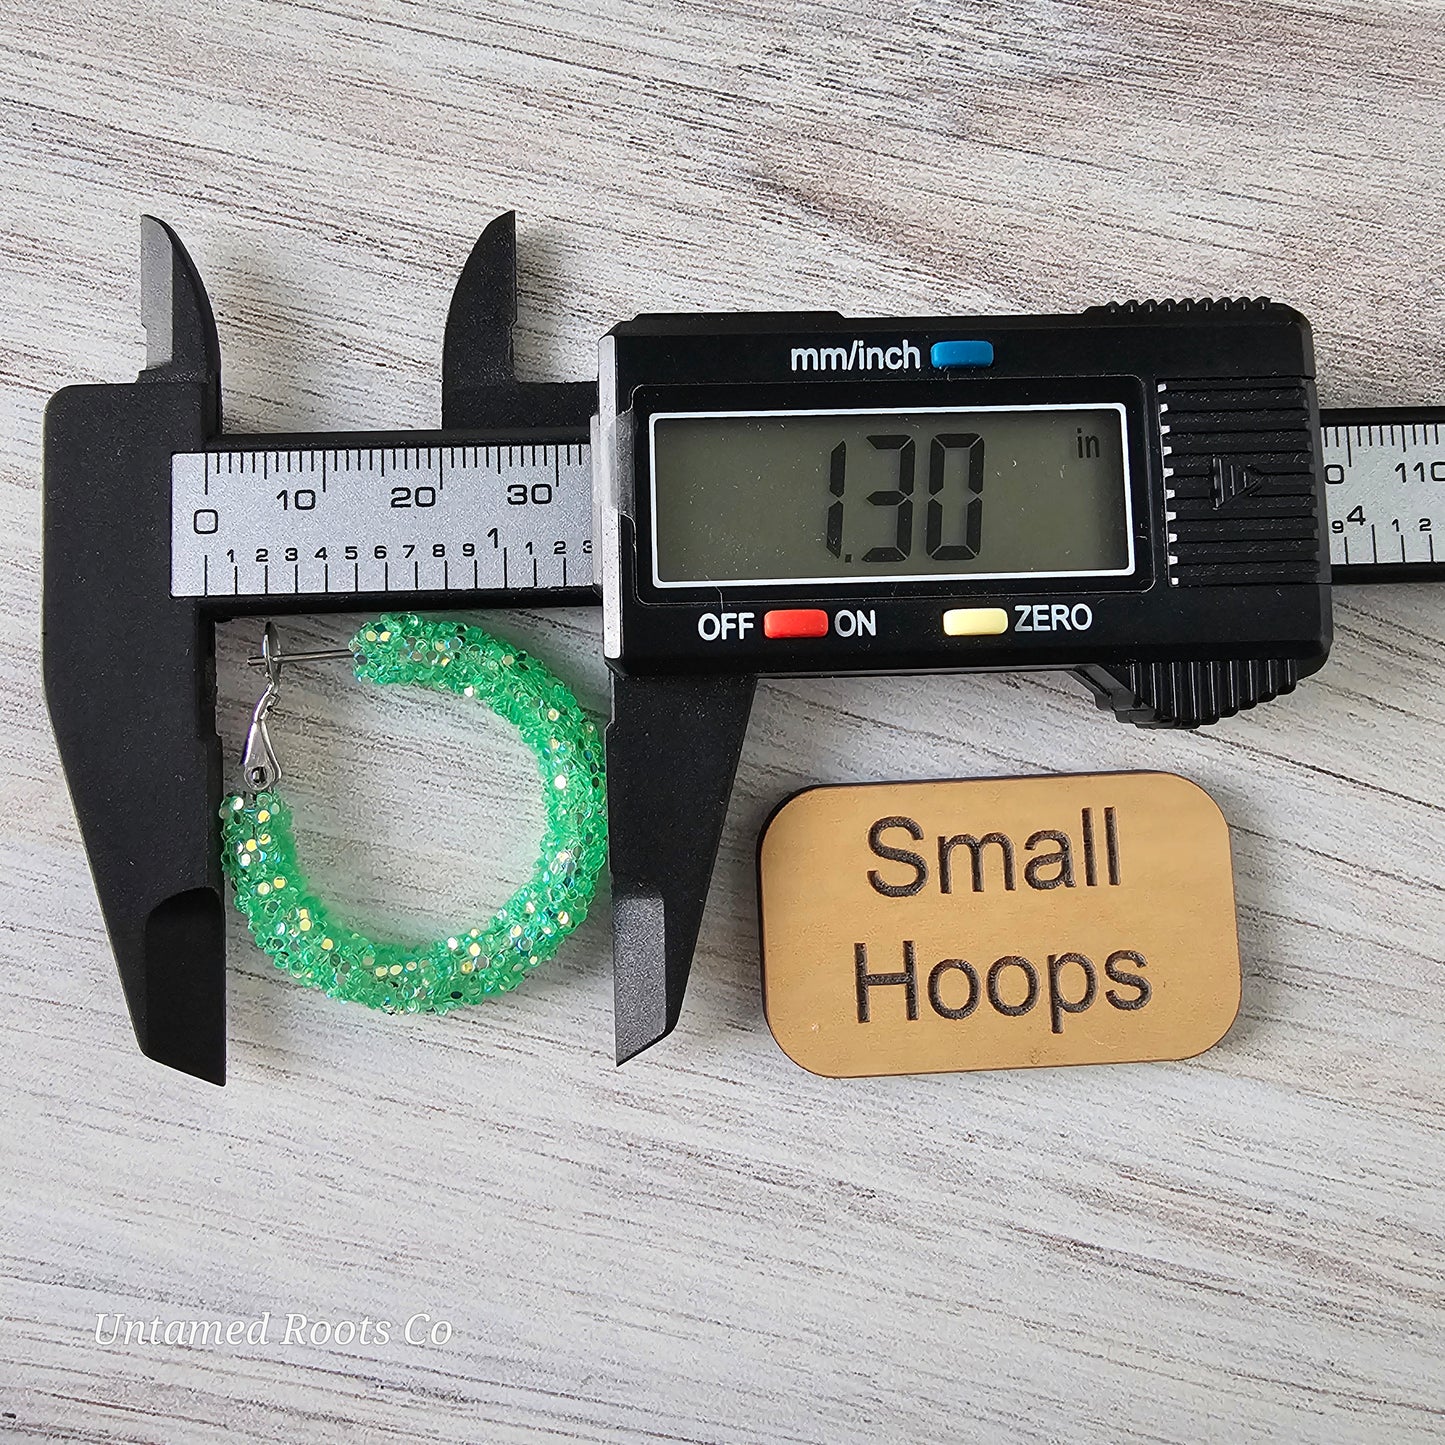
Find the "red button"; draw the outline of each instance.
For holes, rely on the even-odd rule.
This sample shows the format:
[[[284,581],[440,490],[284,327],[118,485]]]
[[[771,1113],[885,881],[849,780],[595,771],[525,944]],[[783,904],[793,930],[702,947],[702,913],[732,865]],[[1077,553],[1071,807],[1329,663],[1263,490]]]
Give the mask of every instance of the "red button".
[[[770,611],[764,614],[763,627],[765,636],[770,639],[823,637],[827,635],[829,628],[829,617],[827,612],[821,609],[790,609]]]

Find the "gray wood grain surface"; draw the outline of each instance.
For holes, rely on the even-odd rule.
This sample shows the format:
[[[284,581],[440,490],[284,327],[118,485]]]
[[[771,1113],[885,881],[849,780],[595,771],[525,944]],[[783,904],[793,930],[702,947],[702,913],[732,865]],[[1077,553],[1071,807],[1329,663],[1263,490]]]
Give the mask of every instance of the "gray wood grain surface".
[[[641,308],[834,306],[857,313],[1068,309],[1130,294],[1276,294],[1313,317],[1326,404],[1445,401],[1443,9],[1433,0],[1016,0],[1010,3],[532,3],[22,0],[0,14],[0,954],[5,1095],[0,1117],[0,1439],[22,1441],[1239,1441],[1421,1441],[1445,1436],[1445,588],[1363,589],[1340,599],[1334,659],[1293,698],[1195,737],[1117,727],[1064,677],[796,682],[762,687],[680,1030],[625,1071],[613,1069],[605,907],[546,974],[496,1007],[438,1020],[380,1019],[289,986],[232,930],[231,1085],[221,1092],[151,1066],[134,1049],[39,693],[39,422],[47,395],[65,382],[125,379],[138,367],[137,216],[151,210],[180,226],[209,283],[222,334],[229,425],[240,429],[434,425],[442,321],[454,274],[486,219],[515,205],[522,225],[522,361],[535,375],[590,376],[599,333]],[[1217,1050],[1183,1064],[833,1083],[802,1073],[775,1049],[759,1016],[752,868],[755,829],[781,795],[810,781],[1144,767],[1175,769],[1210,788],[1233,824],[1246,981],[1242,1018]],[[527,756],[498,722],[320,670],[290,679],[278,727],[317,885],[380,924],[426,927],[461,917],[519,882],[538,823]],[[493,618],[603,703],[595,613]],[[249,1321],[271,1312],[265,1344],[108,1344],[101,1319]],[[286,1342],[285,1316],[391,1323],[389,1342]],[[251,695],[237,660],[253,628],[222,637],[222,727],[233,748]],[[452,1327],[445,1343],[406,1343],[401,1324],[422,1313]],[[143,666],[146,643],[120,614],[95,618]],[[348,618],[288,628],[306,641],[344,638]]]

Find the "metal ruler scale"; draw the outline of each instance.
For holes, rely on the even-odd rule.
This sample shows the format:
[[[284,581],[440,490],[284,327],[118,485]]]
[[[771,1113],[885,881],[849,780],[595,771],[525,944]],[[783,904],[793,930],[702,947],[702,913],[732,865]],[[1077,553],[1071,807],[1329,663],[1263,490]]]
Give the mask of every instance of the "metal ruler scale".
[[[1322,411],[1322,454],[1329,522],[1332,581],[1340,583],[1445,579],[1445,412],[1438,408]]]
[[[283,597],[464,592],[504,589],[542,593],[593,585],[591,451],[586,443],[357,445],[353,436],[345,447],[207,451],[176,455],[172,464],[171,595],[177,597],[272,596]],[[1438,409],[1323,412],[1321,451],[1328,491],[1332,580],[1338,583],[1445,578],[1445,418]]]
[[[496,591],[545,592],[593,585],[590,448],[584,443],[446,443],[366,446],[348,437],[348,446],[219,450],[177,454],[171,468],[171,596],[176,597],[279,597]]]

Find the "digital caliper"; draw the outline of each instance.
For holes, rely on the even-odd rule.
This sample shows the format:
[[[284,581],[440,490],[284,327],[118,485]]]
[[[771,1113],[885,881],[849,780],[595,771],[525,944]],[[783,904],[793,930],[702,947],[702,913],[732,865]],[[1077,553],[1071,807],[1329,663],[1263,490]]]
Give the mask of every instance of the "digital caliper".
[[[404,606],[416,610],[595,603],[600,587],[613,708],[607,737],[618,1061],[662,1038],[677,1021],[758,675],[1073,669],[1120,718],[1148,726],[1196,727],[1278,696],[1327,659],[1332,581],[1441,579],[1434,534],[1445,522],[1445,410],[1319,413],[1308,324],[1293,310],[1261,300],[1128,302],[1069,316],[851,320],[829,313],[640,316],[603,338],[597,383],[520,383],[514,375],[515,231],[510,213],[489,225],[463,271],[446,325],[442,432],[245,438],[220,432],[219,346],[205,289],[176,237],[157,221],[143,223],[142,271],[148,362],[137,384],[66,388],[46,414],[44,661],[51,716],[137,1035],[147,1055],[217,1083],[224,1079],[224,935],[216,817],[222,772],[214,725],[213,624],[237,616]],[[127,617],[148,646],[118,652],[97,617]]]

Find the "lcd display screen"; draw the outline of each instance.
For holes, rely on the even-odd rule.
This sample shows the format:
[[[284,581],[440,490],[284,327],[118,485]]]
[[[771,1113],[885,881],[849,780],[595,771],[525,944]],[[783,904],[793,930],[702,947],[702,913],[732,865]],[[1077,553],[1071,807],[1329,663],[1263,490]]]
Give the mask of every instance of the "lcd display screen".
[[[730,584],[781,585],[809,581],[848,582],[1124,575],[1134,570],[1125,406],[1111,403],[1030,407],[653,414],[650,425],[653,580],[659,588]]]

